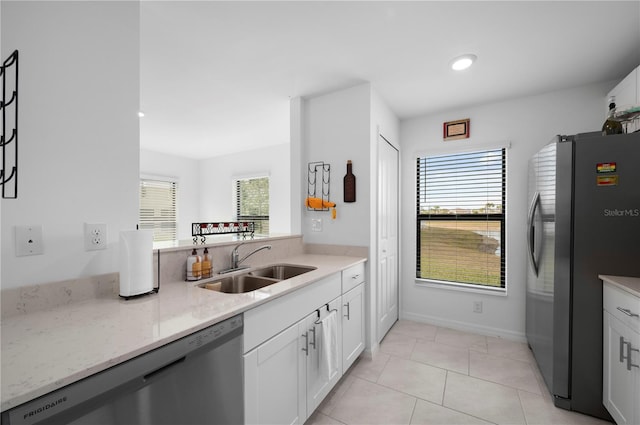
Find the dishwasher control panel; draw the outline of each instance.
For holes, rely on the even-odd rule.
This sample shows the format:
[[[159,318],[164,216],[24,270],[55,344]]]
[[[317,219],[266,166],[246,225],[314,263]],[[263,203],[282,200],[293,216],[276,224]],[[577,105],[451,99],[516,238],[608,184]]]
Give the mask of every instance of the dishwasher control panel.
[[[192,349],[196,349],[230,333],[235,330],[243,327],[243,315],[238,315],[204,329],[186,337],[188,346]]]

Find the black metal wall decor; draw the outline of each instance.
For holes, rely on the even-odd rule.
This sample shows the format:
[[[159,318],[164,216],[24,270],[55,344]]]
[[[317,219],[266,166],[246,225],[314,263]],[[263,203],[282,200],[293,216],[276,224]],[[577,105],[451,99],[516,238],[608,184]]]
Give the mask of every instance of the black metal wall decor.
[[[330,193],[330,164],[322,162],[313,162],[308,164],[308,178],[307,199],[313,198],[321,200],[320,204],[313,208],[307,201],[307,209],[317,211],[328,211],[330,201],[329,197]]]
[[[11,199],[16,199],[18,192],[18,78],[18,50],[15,50],[2,64],[0,71],[0,75],[2,79],[2,99],[0,102],[0,108],[2,112],[2,132],[0,136],[0,141],[2,156],[2,167],[0,170],[0,184],[2,187],[2,198]]]
[[[194,244],[198,244],[198,238],[200,238],[200,242],[204,244],[206,240],[206,235],[235,234],[240,234],[244,240],[249,236],[252,240],[254,238],[255,226],[255,222],[208,222],[206,223],[192,223],[192,235]]]

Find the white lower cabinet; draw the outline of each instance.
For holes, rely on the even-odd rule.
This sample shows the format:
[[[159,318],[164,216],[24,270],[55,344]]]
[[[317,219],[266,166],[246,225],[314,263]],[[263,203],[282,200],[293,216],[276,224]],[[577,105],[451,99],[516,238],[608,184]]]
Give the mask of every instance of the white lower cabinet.
[[[364,265],[348,269],[345,281],[345,273],[337,273],[285,296],[255,308],[244,313],[245,324],[243,337],[245,351],[244,358],[245,424],[302,424],[310,416],[340,379],[345,371],[364,350]],[[335,314],[334,327],[328,325],[327,317]],[[346,287],[348,292],[342,294]]]
[[[306,359],[307,417],[310,416],[342,376],[342,360],[341,356],[342,350],[341,327],[340,313],[341,299],[338,297],[309,316],[305,321],[306,337],[303,333],[302,337],[309,345],[302,353]],[[335,312],[335,331],[326,335],[328,337],[333,337],[333,342],[325,340],[325,330],[322,321],[330,312]],[[335,352],[330,353],[331,349]]]
[[[625,296],[623,292],[605,284],[604,291],[603,334],[603,403],[615,421],[619,425],[640,425],[640,334],[637,330],[640,302],[629,295]]]
[[[298,291],[245,313],[245,351],[244,358],[245,424],[303,424],[342,377],[342,326],[341,315],[342,297],[340,293],[341,275],[337,274]],[[270,330],[279,323],[285,323],[292,317],[300,317],[300,311],[307,311],[306,316],[273,336]],[[330,314],[334,314],[334,327],[323,326]],[[332,331],[325,333],[325,328]]]
[[[299,354],[303,346],[300,336],[300,324],[295,324],[268,341],[244,355],[245,424],[294,424],[303,423],[306,418],[306,391],[303,377],[305,372],[305,358]]]
[[[365,346],[365,327],[364,316],[365,312],[364,305],[364,283],[360,283],[359,285],[352,289],[342,296],[342,309],[343,313],[342,322],[342,373],[345,373],[363,351]]]

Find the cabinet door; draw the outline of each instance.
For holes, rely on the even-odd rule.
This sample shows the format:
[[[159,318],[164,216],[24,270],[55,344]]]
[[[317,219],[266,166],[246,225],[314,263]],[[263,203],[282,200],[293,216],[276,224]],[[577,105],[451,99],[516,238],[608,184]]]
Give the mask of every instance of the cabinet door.
[[[305,357],[302,351],[305,345],[297,323],[251,351],[244,355],[245,408],[245,424],[302,424],[306,418],[305,365]]]
[[[364,349],[365,343],[364,308],[364,282],[342,296],[342,337],[343,357],[342,361],[343,373],[345,373]]]
[[[630,424],[636,424],[637,407],[639,379],[640,372],[638,367],[632,366],[640,364],[640,357],[638,351],[632,351],[639,347],[638,334],[632,332],[630,328],[604,310],[603,373],[603,403],[618,425]],[[631,358],[627,358],[630,354]]]
[[[638,74],[640,66],[632,71],[609,92],[606,100],[605,98],[606,105],[606,109],[608,112],[608,101],[610,96],[615,96],[618,109],[636,105],[638,101],[637,96],[638,91],[637,87],[638,81]]]
[[[339,380],[342,375],[342,360],[341,353],[342,339],[340,313],[340,296],[325,306],[321,307],[305,319],[306,329],[308,333],[309,345],[306,376],[307,380],[307,414],[309,417]],[[332,311],[335,315],[335,328],[331,330],[324,327],[323,320]]]

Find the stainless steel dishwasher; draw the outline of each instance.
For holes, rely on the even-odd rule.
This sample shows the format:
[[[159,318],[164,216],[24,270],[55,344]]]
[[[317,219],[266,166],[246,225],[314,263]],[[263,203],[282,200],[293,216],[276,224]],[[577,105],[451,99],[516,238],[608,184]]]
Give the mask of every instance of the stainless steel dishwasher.
[[[244,420],[242,346],[243,318],[238,315],[147,353],[12,409],[2,413],[2,424],[12,425],[21,424],[154,424],[242,424]]]

